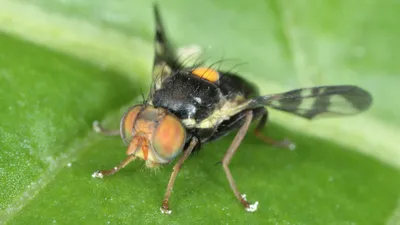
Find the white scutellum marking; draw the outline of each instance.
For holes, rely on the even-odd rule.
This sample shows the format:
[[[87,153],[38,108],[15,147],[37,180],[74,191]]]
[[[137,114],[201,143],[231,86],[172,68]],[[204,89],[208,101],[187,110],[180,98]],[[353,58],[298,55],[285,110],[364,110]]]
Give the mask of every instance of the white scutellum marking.
[[[172,210],[166,210],[161,207],[160,210],[162,214],[166,214],[170,215],[172,212]]]
[[[101,131],[99,120],[98,122],[97,120],[93,122],[92,126],[94,131],[98,133],[102,132]]]
[[[255,212],[257,210],[259,202],[258,204],[258,201],[257,201],[253,204],[249,205],[249,207],[245,209],[247,210],[245,211],[251,212]]]
[[[67,166],[70,167],[72,166],[72,163],[68,163]]]
[[[99,171],[97,171],[93,173],[92,176],[94,178],[103,178],[103,174]]]

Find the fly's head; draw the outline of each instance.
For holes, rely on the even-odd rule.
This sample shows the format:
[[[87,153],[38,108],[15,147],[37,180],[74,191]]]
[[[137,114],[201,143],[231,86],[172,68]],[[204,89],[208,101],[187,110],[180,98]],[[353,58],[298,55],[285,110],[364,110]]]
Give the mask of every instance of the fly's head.
[[[182,152],[186,141],[186,130],[184,126],[178,118],[167,110],[163,108],[156,108],[150,105],[147,104],[143,105],[138,105],[131,107],[121,120],[120,127],[120,134],[123,140],[128,147],[127,151],[127,155],[133,155],[146,161],[146,166],[150,168],[162,164],[168,163],[171,161]]]

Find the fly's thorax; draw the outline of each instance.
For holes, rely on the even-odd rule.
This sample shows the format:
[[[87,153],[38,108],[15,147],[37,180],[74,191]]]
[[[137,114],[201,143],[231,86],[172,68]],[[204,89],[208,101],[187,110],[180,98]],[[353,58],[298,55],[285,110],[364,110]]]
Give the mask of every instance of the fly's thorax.
[[[177,155],[183,151],[183,148],[186,141],[186,129],[178,118],[167,110],[163,108],[157,108],[151,105],[145,104],[147,105],[138,105],[131,107],[121,120],[120,130],[121,136],[126,145],[128,145],[127,154],[130,155],[134,155],[146,161],[146,166],[153,167],[159,164],[167,163],[174,159]]]
[[[183,120],[188,118],[197,120],[198,121],[206,118],[213,109],[215,104],[219,102],[222,95],[217,85],[199,76],[186,72],[179,72],[174,75],[164,80],[161,87],[156,91],[152,97],[152,103],[157,107],[165,108]],[[217,75],[208,75],[212,77]]]

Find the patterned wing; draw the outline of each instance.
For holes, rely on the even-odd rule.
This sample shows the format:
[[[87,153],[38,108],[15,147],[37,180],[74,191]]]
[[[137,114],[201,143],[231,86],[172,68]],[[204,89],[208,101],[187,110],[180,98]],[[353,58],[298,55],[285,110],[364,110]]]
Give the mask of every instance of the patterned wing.
[[[179,70],[182,66],[178,62],[175,49],[173,48],[167,38],[158,7],[155,3],[153,7],[155,19],[155,25],[156,31],[154,43],[155,45],[155,52],[152,76],[153,83],[152,92],[160,88],[161,84],[164,79],[170,75],[175,71]]]
[[[359,113],[368,109],[372,102],[372,96],[366,91],[358,87],[349,85],[343,85],[341,86],[324,86],[298,89],[283,93],[257,97],[251,100],[250,101],[246,108],[252,108],[262,106],[266,106],[298,115],[298,116],[310,119],[321,117],[352,115]]]

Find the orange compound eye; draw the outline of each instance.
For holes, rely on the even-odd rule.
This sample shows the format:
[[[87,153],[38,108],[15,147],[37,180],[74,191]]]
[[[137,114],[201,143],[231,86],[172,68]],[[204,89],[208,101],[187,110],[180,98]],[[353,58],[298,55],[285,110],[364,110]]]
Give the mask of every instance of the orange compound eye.
[[[153,134],[153,138],[152,142],[153,148],[159,157],[166,160],[171,160],[177,156],[178,154],[182,152],[185,143],[186,137],[186,131],[184,127],[180,121],[173,115],[167,114],[160,122],[157,128]]]
[[[206,68],[200,67],[202,68],[197,68],[192,71],[192,75],[193,74],[210,82],[214,83],[218,81],[219,79],[219,73],[217,71],[210,68]]]
[[[137,105],[132,107],[125,113],[125,114],[122,118],[120,124],[120,134],[123,140],[126,145],[129,145],[133,135],[133,127],[136,120],[138,114],[142,108],[142,105]]]

